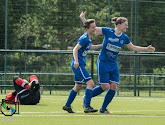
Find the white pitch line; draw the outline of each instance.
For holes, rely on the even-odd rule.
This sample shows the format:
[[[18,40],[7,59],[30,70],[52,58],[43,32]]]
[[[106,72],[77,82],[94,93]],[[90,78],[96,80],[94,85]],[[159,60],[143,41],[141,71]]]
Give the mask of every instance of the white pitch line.
[[[54,111],[50,112],[22,112],[20,111],[21,114],[51,114],[55,113],[59,114],[63,113],[61,114],[67,114],[67,112],[63,111],[56,111],[52,112]],[[129,111],[111,111],[114,113],[119,113],[122,112],[120,113],[127,112],[165,112],[165,110],[131,110]],[[82,111],[74,111],[77,113],[85,113]],[[2,114],[1,112],[0,114]]]
[[[115,112],[119,113],[120,112],[165,112],[165,110],[131,110],[129,111],[111,111],[115,113]],[[52,113],[66,113],[68,112],[64,112],[58,111],[60,112],[57,111],[55,112],[19,112],[24,114],[28,113],[29,115],[30,113],[34,114],[45,113],[47,114]],[[85,113],[82,111],[74,111],[77,113]]]
[[[130,111],[112,111],[115,112],[165,112],[165,110],[132,110]]]
[[[136,115],[132,114],[134,115],[124,114],[120,114],[122,115],[116,114],[117,115],[113,114],[105,114],[107,115],[101,114],[103,115],[97,114],[87,114],[81,115],[77,114],[73,115],[75,114],[69,114],[66,112],[20,112],[20,115],[16,114],[13,116],[20,117],[44,117],[48,116],[49,117],[89,117],[87,116],[92,117],[90,116],[95,117],[149,117],[153,118],[151,117],[155,118],[153,117],[158,118],[164,118],[165,116],[165,115],[140,115],[134,114]],[[140,112],[144,112],[151,111],[149,112],[155,111],[159,112],[161,111],[165,112],[165,110],[136,110],[132,111],[112,111],[115,112],[138,112],[136,111]],[[84,113],[81,111],[75,111],[78,113]],[[0,117],[4,116],[3,117],[5,116],[0,113],[1,114]],[[57,114],[52,114],[54,113],[59,113]],[[29,115],[26,115],[27,114]],[[30,115],[31,114],[33,115]],[[59,114],[61,115],[58,115]]]
[[[94,114],[96,115],[15,115],[13,116],[20,117],[48,117],[46,116],[51,117],[142,117],[145,118],[143,117],[157,118],[164,118],[165,116],[150,115],[110,115],[112,114],[108,115],[110,114],[104,115],[100,115]],[[0,115],[1,116],[6,117],[4,115]]]

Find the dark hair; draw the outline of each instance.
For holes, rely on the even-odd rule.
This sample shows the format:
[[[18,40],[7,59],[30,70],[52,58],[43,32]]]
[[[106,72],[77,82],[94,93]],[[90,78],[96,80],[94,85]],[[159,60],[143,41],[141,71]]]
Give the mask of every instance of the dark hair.
[[[95,20],[93,19],[89,19],[84,22],[84,27],[89,29],[91,23],[95,23]]]
[[[121,24],[127,21],[127,18],[123,17],[115,17],[111,19],[111,22],[115,24],[116,25]]]

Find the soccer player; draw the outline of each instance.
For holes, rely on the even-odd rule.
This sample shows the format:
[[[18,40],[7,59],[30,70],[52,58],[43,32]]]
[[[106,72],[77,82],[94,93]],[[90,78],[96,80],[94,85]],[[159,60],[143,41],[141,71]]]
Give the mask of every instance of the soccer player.
[[[74,112],[71,107],[71,105],[77,94],[82,87],[82,84],[85,83],[87,84],[87,88],[85,90],[85,107],[84,112],[87,113],[93,112],[97,112],[98,110],[92,108],[90,105],[92,94],[92,90],[94,86],[94,82],[91,77],[87,70],[85,69],[87,56],[88,50],[90,49],[94,50],[103,48],[102,47],[102,44],[97,45],[93,45],[91,39],[91,37],[94,33],[96,29],[95,19],[89,19],[84,22],[84,26],[86,31],[79,39],[76,46],[74,47],[73,52],[73,60],[71,64],[72,69],[74,73],[75,86],[73,88],[70,92],[68,99],[66,103],[63,107],[63,111],[64,110],[70,113],[74,113]]]
[[[31,77],[30,75],[30,84],[28,81],[17,76],[16,75],[13,79],[13,82],[15,90],[16,91],[14,91],[10,93],[6,96],[6,100],[13,100],[11,101],[7,101],[7,103],[13,104],[12,101],[16,103],[17,104],[19,103],[23,105],[37,105],[35,104],[39,103],[40,99],[40,94],[39,90],[40,84],[39,86],[39,81],[36,75],[32,75]]]
[[[95,34],[100,35],[104,35],[103,46],[101,51],[98,57],[97,65],[98,77],[98,82],[100,86],[93,88],[92,93],[92,97],[94,97],[100,94],[106,90],[107,90],[102,106],[100,109],[100,113],[110,113],[112,112],[108,111],[107,107],[112,100],[116,92],[115,91],[119,82],[119,72],[117,60],[118,54],[123,45],[127,45],[126,46],[129,50],[137,52],[141,51],[145,51],[154,52],[155,50],[155,48],[151,45],[150,45],[147,47],[142,47],[133,45],[129,38],[125,33],[128,27],[128,20],[124,17],[116,17],[112,18],[112,23],[114,23],[115,27],[116,28],[97,27],[96,28]],[[80,18],[84,24],[85,20],[86,22],[85,16],[85,12],[82,12],[80,15]]]

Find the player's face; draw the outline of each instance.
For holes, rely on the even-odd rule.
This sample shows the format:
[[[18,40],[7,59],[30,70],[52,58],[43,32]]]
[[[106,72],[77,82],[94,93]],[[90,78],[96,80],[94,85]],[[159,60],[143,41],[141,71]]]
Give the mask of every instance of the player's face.
[[[128,27],[128,21],[123,22],[125,23],[120,24],[120,28],[121,32],[126,32],[126,31]]]
[[[96,24],[95,23],[91,23],[89,28],[88,31],[90,34],[94,34],[94,33],[96,29]]]

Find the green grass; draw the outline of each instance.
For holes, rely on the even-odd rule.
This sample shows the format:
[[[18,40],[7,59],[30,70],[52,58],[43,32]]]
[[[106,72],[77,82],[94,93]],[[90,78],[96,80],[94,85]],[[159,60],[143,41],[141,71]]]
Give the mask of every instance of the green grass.
[[[82,96],[77,96],[72,105],[73,109],[76,113],[72,114],[70,114],[62,110],[62,107],[65,103],[67,99],[67,96],[44,95],[42,95],[40,103],[37,105],[29,105],[31,106],[25,105],[20,105],[20,115],[16,114],[12,116],[8,116],[8,117],[1,114],[0,115],[0,124],[3,125],[58,125],[111,125],[164,125],[165,123],[165,98],[142,97],[115,97],[108,107],[109,110],[113,112],[113,114],[108,114],[92,113],[86,114],[83,112],[82,103]],[[104,98],[103,96],[99,96],[92,99],[92,101],[91,105],[95,108],[99,109],[101,106]],[[0,99],[4,98],[6,96],[4,95],[0,95]]]

